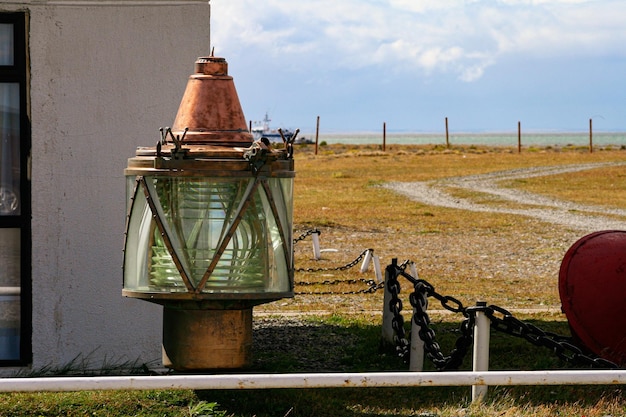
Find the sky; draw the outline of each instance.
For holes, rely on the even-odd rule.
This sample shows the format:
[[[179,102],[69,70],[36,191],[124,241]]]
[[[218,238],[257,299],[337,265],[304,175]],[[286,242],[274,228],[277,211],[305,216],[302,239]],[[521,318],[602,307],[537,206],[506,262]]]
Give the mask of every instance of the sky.
[[[384,122],[388,132],[438,132],[444,130],[446,117],[451,132],[516,132],[519,121],[524,132],[586,131],[592,118],[594,131],[626,131],[626,1],[620,0],[211,0],[211,44],[217,56],[226,58],[247,120],[259,121],[268,111],[272,126],[314,132],[318,115],[320,119],[320,131],[339,132],[382,131]]]

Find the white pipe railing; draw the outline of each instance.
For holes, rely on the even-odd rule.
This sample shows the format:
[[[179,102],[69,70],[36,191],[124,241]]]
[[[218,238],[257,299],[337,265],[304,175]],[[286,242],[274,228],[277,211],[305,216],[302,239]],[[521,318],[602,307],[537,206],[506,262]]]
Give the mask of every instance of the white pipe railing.
[[[488,371],[489,365],[490,323],[490,318],[482,311],[477,309],[475,319],[473,349],[473,364],[472,368],[474,372]],[[487,396],[488,389],[488,385],[474,385],[472,388],[472,401],[480,401]],[[486,307],[487,303],[485,302],[477,302],[477,307]]]
[[[559,371],[501,371],[479,372],[464,371],[458,372],[391,372],[369,373],[315,373],[194,375],[143,376],[62,377],[14,378],[0,378],[0,392],[71,391],[102,390],[140,390],[169,389],[216,390],[296,388],[308,389],[312,388],[369,387],[423,387],[446,386],[474,386],[497,385],[502,386],[527,385],[626,385],[626,370],[576,371]]]
[[[0,296],[16,296],[21,294],[21,287],[0,287]]]

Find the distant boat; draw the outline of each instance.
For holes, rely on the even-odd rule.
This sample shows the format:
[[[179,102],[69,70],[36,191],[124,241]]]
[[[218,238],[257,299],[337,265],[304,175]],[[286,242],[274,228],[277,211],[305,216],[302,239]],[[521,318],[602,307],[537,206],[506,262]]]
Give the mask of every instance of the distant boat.
[[[260,122],[253,122],[256,124],[251,128],[254,140],[258,140],[263,137],[267,138],[271,142],[277,142],[282,143],[283,141],[282,137],[277,129],[272,129],[269,124],[271,120],[266,112],[264,119]],[[286,140],[292,139],[294,132],[287,129],[283,129],[282,132]]]

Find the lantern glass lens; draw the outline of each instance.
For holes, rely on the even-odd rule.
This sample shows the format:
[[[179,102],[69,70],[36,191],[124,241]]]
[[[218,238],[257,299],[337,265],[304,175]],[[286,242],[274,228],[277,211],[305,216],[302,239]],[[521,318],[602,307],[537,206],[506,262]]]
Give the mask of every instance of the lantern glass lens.
[[[291,201],[292,179],[269,178],[265,187],[254,178],[220,178],[155,176],[139,182],[129,220],[125,259],[125,289],[178,292],[193,291],[200,286],[205,293],[222,292],[284,292],[290,290],[291,242],[291,226],[292,212]]]

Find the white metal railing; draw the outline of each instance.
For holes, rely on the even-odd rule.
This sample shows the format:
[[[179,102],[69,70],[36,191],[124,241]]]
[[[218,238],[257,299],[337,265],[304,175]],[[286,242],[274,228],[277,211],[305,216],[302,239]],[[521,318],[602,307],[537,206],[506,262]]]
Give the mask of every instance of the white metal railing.
[[[295,388],[382,387],[486,386],[491,385],[507,386],[524,385],[626,385],[626,370],[559,371],[498,371],[420,372],[340,373],[249,374],[199,375],[139,376],[69,377],[0,378],[0,392],[69,391],[100,390],[200,389],[260,389]]]
[[[6,286],[4,287],[0,287],[0,296],[11,296],[20,295],[21,293],[21,287],[10,287]]]

